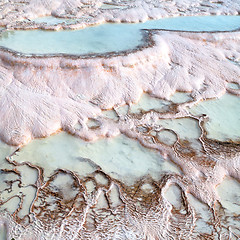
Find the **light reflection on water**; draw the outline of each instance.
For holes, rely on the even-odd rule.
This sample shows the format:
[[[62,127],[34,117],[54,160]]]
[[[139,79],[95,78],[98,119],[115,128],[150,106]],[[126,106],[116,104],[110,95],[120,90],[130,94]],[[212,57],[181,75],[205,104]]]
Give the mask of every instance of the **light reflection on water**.
[[[180,170],[174,165],[164,160],[158,152],[144,148],[136,141],[122,135],[112,139],[102,139],[93,143],[87,143],[65,133],[60,134],[44,139],[38,139],[24,147],[12,159],[19,163],[29,162],[42,167],[46,178],[50,176],[56,169],[61,168],[76,172],[80,175],[87,176],[96,170],[100,166],[103,171],[112,177],[120,180],[126,184],[130,184],[149,173],[155,180],[163,172],[180,174]],[[139,30],[143,28],[152,29],[157,28],[173,30],[194,31],[216,31],[233,30],[239,27],[240,17],[220,16],[213,17],[190,17],[172,18],[137,24],[105,24],[76,31],[62,31],[56,32],[36,30],[32,31],[23,31],[5,32],[1,37],[0,45],[25,53],[64,53],[77,54],[100,53],[112,51],[120,51],[133,48],[142,43],[142,37]],[[203,101],[189,110],[193,115],[208,114],[209,120],[205,125],[209,138],[221,140],[239,140],[240,132],[240,127],[239,97],[227,94],[219,99]],[[190,118],[159,120],[158,124],[176,132],[180,138],[190,140],[199,138],[200,130],[197,121]],[[239,195],[235,200],[235,193],[239,188],[239,184],[233,180],[225,180],[217,189],[222,200],[221,204],[228,210],[234,213],[240,207],[231,201],[239,201]],[[146,111],[153,110],[163,112],[168,110],[170,102],[143,95],[142,99],[130,108],[130,113],[140,113],[140,110]],[[205,226],[210,217],[207,207],[190,196],[190,202],[200,213],[202,220],[197,226],[200,232]],[[165,194],[166,199],[177,208],[181,208],[180,191],[177,186],[171,186]],[[25,186],[23,192],[26,196],[22,209],[19,213],[20,218],[28,213],[31,200],[37,192],[34,188]],[[33,184],[37,181],[36,172],[22,167],[22,180],[26,185]],[[181,103],[192,99],[187,94],[177,93],[170,100],[176,103]],[[2,161],[0,167],[4,168],[8,165],[2,159],[13,151],[3,144],[3,148],[0,152]],[[11,214],[19,203],[19,199],[14,198],[4,206]],[[177,139],[173,134],[167,131],[161,139],[170,140],[171,145]],[[65,177],[57,179],[59,187],[67,182],[69,178]],[[43,20],[49,23],[58,23],[63,20],[49,19]],[[21,194],[16,183],[12,194]],[[2,199],[8,198],[9,194],[6,192],[2,195]],[[104,203],[104,196],[100,195],[102,200],[98,201],[100,205]],[[5,177],[1,173],[0,181],[5,182]],[[100,182],[106,180],[99,177]],[[229,85],[235,89],[235,85]],[[21,166],[17,169],[21,172]]]
[[[222,141],[240,141],[240,107],[239,109],[240,101],[240,97],[229,94],[226,94],[221,97],[222,98],[203,101],[198,104],[190,109],[190,112],[195,115],[205,114],[209,117],[209,121],[204,125],[207,131],[207,136],[212,139],[216,139]]]
[[[140,29],[160,29],[184,31],[231,31],[237,29],[240,24],[240,16],[200,16],[198,17],[179,17],[148,21],[144,23],[130,24],[103,24],[79,30],[69,31],[45,31],[41,30],[13,31],[14,34],[9,34],[7,37],[5,32],[0,40],[0,46],[6,47],[16,51],[28,54],[30,53],[39,54],[52,54],[56,53],[77,54],[102,53],[114,51],[122,51],[135,48],[137,46],[142,44],[142,37]],[[53,23],[63,21],[59,19],[54,19],[50,17],[45,19],[45,22]]]
[[[95,171],[100,166],[103,171],[112,177],[120,180],[127,184],[132,184],[137,179],[149,173],[153,178],[157,179],[162,172],[174,172],[179,173],[179,170],[172,164],[163,160],[160,154],[156,151],[147,149],[143,147],[136,141],[128,138],[122,135],[111,139],[101,139],[95,142],[86,142],[82,140],[65,133],[61,133],[44,139],[34,140],[22,149],[13,159],[19,163],[27,161],[35,165],[41,166],[45,172],[45,176],[49,177],[57,168],[66,169],[76,172],[80,175],[85,176]]]
[[[95,142],[86,142],[63,132],[44,139],[35,139],[10,158],[18,163],[30,162],[43,168],[45,180],[53,174],[55,170],[60,168],[74,172],[81,176],[86,177],[90,175],[100,167],[103,171],[113,178],[115,178],[130,186],[135,181],[148,174],[154,179],[158,180],[162,173],[182,175],[182,173],[175,165],[163,159],[161,155],[157,151],[148,149],[142,146],[135,140],[128,138],[123,135],[109,139],[101,139]],[[232,95],[226,94],[219,99],[204,101],[193,107],[190,111],[195,114],[207,113],[212,121],[217,121],[225,123],[224,113],[231,111],[233,120],[237,118],[238,114],[235,108],[238,104],[239,98]],[[22,210],[17,214],[20,218],[27,215],[33,198],[35,197],[36,189],[28,185],[34,185],[37,181],[37,174],[36,170],[30,169],[25,165],[16,167],[21,174],[24,188],[20,189],[18,183],[14,183],[13,190],[11,193],[4,192],[0,197],[4,200],[11,196],[25,194]],[[217,192],[220,197],[220,202],[226,210],[226,217],[229,217],[228,224],[232,226],[239,227],[233,216],[240,209],[237,203],[239,199],[238,192],[240,184],[234,180],[226,178],[217,188]],[[200,137],[200,130],[196,120],[189,118],[180,118],[178,119],[158,119],[157,124],[176,132],[182,140],[192,141]],[[200,202],[190,194],[187,195],[189,203],[194,210],[198,217],[195,230],[196,232],[212,234],[213,228],[208,223],[212,218],[212,214],[208,206]],[[66,201],[75,197],[78,192],[74,186],[74,180],[72,176],[60,173],[50,185],[57,189],[65,196]],[[182,198],[181,188],[173,184],[166,188],[163,194],[164,197],[174,211],[179,211],[182,215],[186,214],[186,210]],[[141,110],[146,111],[153,109],[158,110],[166,105],[161,105],[162,101],[144,94],[140,102],[136,104],[137,108],[132,105],[132,110],[137,109],[138,114]],[[2,143],[0,152],[1,156],[1,168],[8,168],[11,166],[3,159],[15,149]],[[13,213],[19,205],[19,199],[15,197],[8,201],[1,210]],[[100,191],[96,208],[102,208],[108,205],[104,193]],[[95,186],[93,182],[89,180],[86,184],[88,195],[95,191]],[[104,185],[108,185],[108,180],[100,174],[95,176],[97,182]],[[141,187],[145,192],[152,193],[154,187],[147,183]],[[13,180],[15,176],[5,175],[1,173],[0,178],[1,183],[6,182],[8,176]],[[49,199],[49,209],[54,210],[54,205],[51,205],[53,195]],[[118,194],[115,194],[116,201],[112,204],[120,204]],[[170,141],[174,136],[170,134],[165,134],[163,139],[169,137]],[[205,104],[209,105],[205,109],[201,106]],[[233,104],[230,108],[229,102]],[[69,192],[69,187],[73,190]],[[1,184],[2,188],[6,185]],[[35,204],[36,209],[39,206]],[[226,218],[223,214],[222,218]]]

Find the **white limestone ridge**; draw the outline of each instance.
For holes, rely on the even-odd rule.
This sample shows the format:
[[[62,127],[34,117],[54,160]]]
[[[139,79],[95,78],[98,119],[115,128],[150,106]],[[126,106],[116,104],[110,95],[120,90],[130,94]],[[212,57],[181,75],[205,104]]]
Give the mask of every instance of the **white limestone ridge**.
[[[152,32],[154,42],[151,46],[118,56],[83,57],[75,58],[63,56],[50,57],[20,56],[8,51],[1,51],[1,84],[0,115],[2,120],[0,124],[2,130],[0,134],[2,140],[8,143],[17,145],[26,143],[34,138],[47,136],[61,129],[69,129],[77,122],[100,114],[101,109],[108,109],[128,103],[137,102],[143,92],[148,92],[157,97],[167,99],[176,91],[190,91],[196,100],[221,96],[226,90],[227,82],[239,82],[240,70],[229,58],[238,58],[240,52],[238,47],[240,36],[238,32],[230,33],[188,33],[161,31]]]

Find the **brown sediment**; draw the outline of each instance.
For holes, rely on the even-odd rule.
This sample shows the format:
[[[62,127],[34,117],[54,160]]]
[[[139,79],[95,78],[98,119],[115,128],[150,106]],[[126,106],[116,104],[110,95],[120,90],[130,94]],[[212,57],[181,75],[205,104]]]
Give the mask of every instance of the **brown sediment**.
[[[211,48],[211,40],[207,49],[197,39],[203,35],[196,33],[186,33],[163,31],[145,31],[145,44],[141,47],[134,50],[125,51],[118,53],[108,53],[101,55],[94,55],[74,56],[68,55],[50,56],[46,55],[40,56],[26,56],[4,50],[1,57],[3,70],[7,75],[2,76],[6,81],[21,82],[23,87],[30,91],[36,91],[31,88],[38,89],[39,97],[43,94],[50,98],[48,104],[59,108],[56,104],[61,98],[68,101],[71,107],[61,107],[59,109],[65,113],[72,112],[72,116],[61,114],[67,120],[65,125],[57,116],[54,121],[59,123],[56,129],[48,129],[46,133],[34,134],[29,127],[25,127],[29,130],[27,141],[31,140],[32,136],[39,137],[47,136],[61,129],[66,129],[70,128],[69,121],[76,122],[80,120],[77,115],[81,115],[81,118],[93,118],[91,115],[99,114],[100,109],[108,109],[126,103],[136,102],[142,92],[148,92],[155,97],[167,99],[175,90],[192,92],[193,102],[205,98],[210,98],[223,93],[226,82],[230,80],[229,75],[235,81],[239,74],[239,69],[233,64],[225,63],[224,59],[213,56],[220,53]],[[186,58],[196,63],[195,70],[197,79],[203,66],[205,60],[200,57],[198,53],[192,57],[190,53],[197,47],[202,47],[202,51],[206,51],[206,56],[211,52],[207,59],[216,63],[210,68],[208,72],[200,74],[207,74],[207,78],[197,80],[197,83],[191,82],[187,73],[185,82],[178,81],[169,86],[168,78],[179,78],[177,73],[183,68],[184,63],[179,62],[182,58],[173,47],[171,51],[169,43],[179,46],[186,45],[185,40],[191,45],[190,50],[185,52]],[[181,116],[184,105],[171,104],[169,111],[165,115],[171,117],[174,113]],[[71,96],[59,94],[59,89],[67,87],[72,91]],[[37,110],[43,111],[41,104],[46,105],[41,98],[35,105],[33,112]],[[73,107],[71,106],[81,103],[84,107],[89,109],[87,117],[82,107],[80,111],[78,106]],[[87,101],[79,99],[76,92],[86,95]],[[230,41],[228,35],[219,32],[216,36],[227,37],[227,41]],[[23,99],[18,99],[16,103],[21,109]],[[142,74],[143,65],[147,69],[146,76]],[[178,67],[171,66],[171,62],[175,62],[178,61]],[[14,139],[11,144],[16,144],[20,140]],[[209,33],[204,35],[211,38],[214,34]],[[222,71],[218,71],[219,68],[225,68],[226,74]],[[219,75],[218,84],[215,81],[217,77],[213,74]],[[108,80],[112,82],[112,87],[107,84]],[[6,87],[12,87],[16,88],[13,83]],[[76,86],[76,90],[72,90],[72,84]],[[238,34],[233,36],[238,41]],[[134,65],[134,70],[128,67]],[[155,61],[159,63],[156,70],[156,65]],[[100,78],[95,79],[96,73]],[[121,85],[118,80],[119,76],[121,79]],[[90,113],[90,107],[94,113]],[[2,140],[8,141],[2,136]],[[162,78],[161,83],[157,80]],[[115,87],[118,91],[113,92]],[[210,86],[206,89],[204,85]],[[103,89],[107,94],[102,93]],[[226,44],[225,40],[220,40]],[[25,93],[22,88],[21,93]],[[132,88],[133,83],[136,87]],[[47,84],[45,87],[43,81]],[[150,83],[151,76],[153,79]],[[78,82],[82,83],[81,87]],[[103,70],[100,66],[104,66]],[[58,78],[57,82],[54,80]],[[53,115],[49,113],[46,115]],[[43,132],[47,130],[42,129]]]
[[[56,169],[54,173],[45,180],[44,169],[29,162],[19,163],[13,160],[13,155],[22,150],[21,147],[5,159],[10,167],[1,169],[2,174],[15,174],[17,179],[4,182],[8,185],[3,191],[9,191],[9,198],[4,201],[0,200],[0,207],[15,197],[20,198],[20,204],[11,216],[6,213],[0,213],[8,217],[12,237],[21,238],[35,234],[35,239],[45,238],[49,236],[66,239],[113,239],[114,237],[136,239],[212,239],[223,237],[229,238],[234,235],[238,238],[237,231],[231,235],[231,231],[223,232],[226,227],[226,217],[237,220],[238,216],[227,216],[224,209],[218,205],[220,200],[215,187],[220,184],[227,175],[239,181],[239,142],[224,142],[208,139],[204,124],[207,120],[206,116],[195,117],[186,112],[186,107],[196,103],[203,99],[209,99],[223,94],[227,88],[227,82],[239,82],[240,70],[227,60],[229,54],[240,54],[236,46],[239,42],[239,32],[229,33],[197,33],[155,30],[143,30],[144,44],[135,49],[118,53],[95,54],[79,56],[69,55],[32,55],[28,56],[2,48],[0,54],[3,91],[6,97],[2,105],[12,103],[6,110],[2,107],[0,113],[2,117],[1,138],[8,143],[22,146],[34,138],[45,137],[61,129],[81,138],[90,141],[105,137],[113,137],[121,133],[139,142],[143,147],[157,151],[162,155],[164,161],[169,161],[181,169],[180,173],[163,172],[156,181],[150,174],[139,178],[130,186],[104,172],[102,168],[89,159],[85,160],[93,166],[94,172],[84,177],[66,169]],[[176,91],[190,92],[194,99],[191,103],[171,104],[167,112],[149,111],[142,111],[138,114],[121,114],[116,111],[118,118],[117,122],[100,116],[102,109],[114,109],[118,106],[138,101],[143,92],[149,92],[152,96],[167,100]],[[191,118],[197,121],[201,133],[199,139],[195,139],[203,149],[194,149],[191,140],[182,139],[176,132],[156,124],[158,119],[173,119],[177,118]],[[37,189],[35,196],[31,202],[28,214],[20,218],[19,213],[22,209],[27,196],[19,191],[24,189],[21,173],[17,168],[24,165],[37,171],[37,181],[28,185]],[[195,230],[200,219],[198,210],[191,206],[188,197],[189,192],[207,206],[212,215],[205,223],[212,228],[212,234],[199,232]],[[173,183],[181,190],[180,209],[171,204],[163,194]],[[163,143],[150,133],[167,130],[177,135],[177,141],[171,146]],[[79,93],[88,94],[86,101],[76,100]],[[13,183],[18,183],[19,193],[13,193]],[[13,116],[6,115],[10,108],[17,114]],[[97,122],[96,126],[88,126],[87,120]],[[60,177],[65,177],[70,181],[56,182]],[[81,126],[80,131],[73,128],[78,122]],[[20,233],[14,229],[24,227]],[[66,88],[72,94],[66,95]],[[12,125],[5,124],[4,119]],[[215,45],[221,43],[221,48]]]
[[[194,223],[197,219],[186,195],[191,184],[187,178],[187,171],[183,177],[177,174],[163,174],[159,181],[154,180],[149,176],[145,176],[132,185],[128,186],[116,179],[111,178],[108,174],[104,173],[99,166],[99,170],[86,177],[80,177],[75,173],[68,170],[58,169],[50,176],[46,182],[42,181],[38,187],[37,194],[31,205],[29,214],[34,215],[35,220],[43,224],[43,231],[47,232],[51,232],[52,227],[56,228],[61,228],[63,220],[74,226],[80,222],[83,227],[78,230],[79,238],[82,239],[87,238],[92,239],[99,234],[103,237],[112,236],[111,233],[116,233],[119,225],[123,226],[142,236],[142,234],[154,234],[158,240],[163,233],[173,237],[181,234],[184,236],[208,236],[208,234],[194,232]],[[179,211],[164,200],[163,193],[169,185],[175,183],[180,187],[182,196],[182,207]],[[183,161],[184,157],[189,164],[193,163],[205,168],[209,171],[209,167],[214,168],[204,155],[194,160],[194,155],[184,154],[181,149],[175,149],[174,152],[182,154],[180,160]],[[23,196],[19,196],[21,200],[21,204],[12,216],[18,224],[22,224],[27,227],[35,223],[30,220],[32,217],[26,216],[20,220],[17,213],[21,210],[24,199]],[[213,226],[215,234],[219,234],[218,226],[221,219],[220,212],[216,217],[216,210],[213,209],[212,219],[208,224]],[[71,178],[73,182],[68,186],[63,184],[55,185],[55,180],[62,174]],[[111,189],[113,185],[118,187],[118,191],[119,205],[114,208],[112,204],[117,200],[111,200]],[[95,186],[93,190],[88,193],[86,184],[90,181],[93,182]],[[106,205],[98,205],[98,199],[100,193],[106,201]],[[107,184],[98,183],[96,176],[100,174],[106,181]],[[36,169],[42,168],[26,163],[20,164],[14,161],[15,169],[19,165],[26,164]],[[160,228],[162,232],[149,230],[150,225]],[[39,176],[38,179],[43,179],[43,171],[38,171]],[[72,233],[68,227],[64,232],[64,235]],[[181,142],[177,145],[186,144],[189,149],[188,142]],[[170,229],[164,229],[165,224],[170,225]],[[212,143],[216,143],[212,140],[207,143],[213,147]],[[145,232],[142,232],[141,227],[146,226]],[[205,181],[206,179],[199,178],[198,181]],[[144,190],[143,185],[150,185]],[[143,134],[150,134],[149,130]],[[61,187],[65,188],[63,194]],[[132,225],[132,220],[137,225]],[[53,199],[48,203],[48,199]],[[126,216],[131,221],[126,220]],[[190,190],[193,195],[195,193]],[[114,229],[113,232],[109,228]],[[207,140],[203,139],[204,143]],[[146,144],[145,147],[150,147]],[[91,231],[92,237],[89,234]]]
[[[23,53],[1,46],[0,47],[0,51],[11,54],[10,56],[1,56],[3,62],[5,62],[10,65],[14,66],[19,64],[24,66],[28,66],[32,65],[31,59],[40,59],[44,58],[49,59],[62,57],[67,60],[89,59],[96,58],[102,58],[106,59],[121,56],[126,56],[133,53],[144,50],[146,48],[150,48],[154,46],[155,42],[153,38],[153,34],[150,32],[156,32],[156,30],[143,29],[139,31],[141,31],[142,37],[142,44],[134,48],[121,51],[115,51],[103,53],[76,54],[66,54],[62,53],[58,54],[59,53],[53,54],[33,54],[35,53],[27,54]],[[68,70],[80,69],[84,66],[79,66],[78,62],[71,61],[69,62],[61,62],[61,68]],[[102,67],[108,72],[113,72],[111,71],[116,67],[107,65],[105,63],[101,63]],[[133,68],[133,65],[125,64],[125,67]],[[39,69],[45,66],[39,65]],[[12,55],[15,59],[11,59]],[[167,30],[162,30],[163,32]],[[179,32],[178,30],[174,32]],[[158,31],[161,31],[160,28]],[[46,66],[49,68],[50,66]],[[34,66],[37,67],[37,65]]]

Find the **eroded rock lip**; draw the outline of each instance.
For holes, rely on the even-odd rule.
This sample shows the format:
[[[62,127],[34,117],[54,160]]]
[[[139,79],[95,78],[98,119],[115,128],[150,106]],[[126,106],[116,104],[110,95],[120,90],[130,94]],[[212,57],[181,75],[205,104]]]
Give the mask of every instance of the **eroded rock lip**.
[[[163,33],[175,33],[180,35],[186,33],[186,36],[188,36],[188,33],[193,34],[197,34],[197,38],[199,37],[201,33],[204,34],[208,34],[209,39],[207,40],[211,42],[211,38],[213,38],[213,40],[217,40],[213,37],[209,37],[211,33],[213,34],[222,33],[222,34],[227,33],[236,33],[235,35],[239,36],[239,29],[232,30],[216,31],[202,31],[180,30],[171,30],[161,29],[155,28],[157,29],[140,29],[139,32],[140,30],[142,36],[141,43],[135,47],[126,50],[105,52],[101,53],[74,54],[62,53],[45,53],[41,54],[37,53],[24,53],[20,51],[17,51],[7,47],[1,46],[0,47],[0,51],[11,53],[13,56],[23,58],[47,58],[58,57],[69,58],[73,60],[76,59],[81,59],[102,58],[106,58],[104,59],[120,56],[126,56],[133,53],[144,50],[146,48],[155,47],[156,43],[154,39],[154,35],[160,34]],[[206,40],[203,36],[203,41]],[[236,37],[233,34],[232,35],[232,37]],[[230,36],[227,37],[231,38]]]
[[[209,120],[205,114],[196,116],[189,113],[189,108],[203,100],[220,97],[229,89],[229,83],[240,84],[238,60],[240,58],[239,31],[228,33],[199,33],[151,30],[144,30],[145,45],[139,48],[118,54],[74,56],[66,55],[25,56],[7,49],[0,50],[0,136],[2,140],[18,147],[11,147],[1,142],[0,183],[0,231],[8,232],[13,237],[23,239],[27,238],[40,239],[56,238],[71,239],[147,239],[190,238],[203,239],[238,239],[240,230],[239,223],[239,211],[240,147],[239,142],[229,143],[208,139],[205,124]],[[94,162],[94,157],[83,156],[83,150],[76,156],[72,156],[80,147],[74,145],[74,141],[80,141],[76,136],[85,140],[82,150],[89,144],[99,143],[99,139],[113,138],[119,135],[124,135],[133,142],[141,145],[143,151],[154,151],[161,156],[156,158],[158,164],[168,162],[171,171],[163,170],[154,178],[152,172],[138,176],[134,183],[129,184],[117,176],[113,178],[111,167],[103,172],[103,167]],[[225,1],[213,3],[195,1],[196,9],[211,9],[217,13],[219,7],[230,6],[222,12],[235,14],[239,4],[231,1]],[[161,100],[162,104],[159,108],[148,106],[131,113],[131,104],[138,103],[143,92],[154,98]],[[126,21],[135,21],[144,20],[154,12],[147,14],[139,8],[140,14],[131,13]],[[170,97],[177,91],[188,93],[190,97],[184,102],[174,102]],[[48,14],[53,10],[55,2],[38,1],[43,8],[41,12]],[[57,141],[60,134],[68,136],[64,144],[49,146],[48,140],[55,137]],[[60,1],[55,14],[63,16],[69,8]],[[175,12],[179,13],[189,6],[190,1],[184,1],[185,7],[169,8],[168,16]],[[31,145],[37,140],[36,149],[44,146],[41,155],[31,151]],[[36,139],[30,143],[34,138],[45,137],[63,130],[71,134],[63,133],[43,139]],[[127,160],[140,166],[138,156]],[[168,143],[163,141],[167,131],[172,140]],[[53,164],[53,171],[47,176],[48,164]],[[75,6],[80,2],[66,1],[66,5]],[[67,167],[74,159],[78,162],[77,166]],[[114,161],[115,153],[108,157],[110,163]],[[234,89],[230,92],[238,97],[238,89]],[[177,127],[165,122],[168,120],[176,123]],[[191,6],[187,13],[195,14]],[[142,3],[146,3],[142,1],[134,1],[135,5]],[[165,135],[161,138],[158,134],[164,131]],[[103,115],[108,110],[114,114]],[[51,159],[48,149],[56,159]],[[121,151],[123,147],[119,147],[119,155],[123,155]],[[63,158],[66,156],[66,163],[63,167]],[[136,151],[130,146],[128,151]],[[231,197],[225,195],[225,190]],[[183,120],[187,120],[183,127]],[[62,156],[66,152],[70,155]],[[93,148],[92,153],[98,150]],[[54,147],[57,145],[61,151]],[[164,6],[170,3],[164,2]]]
[[[198,0],[193,2],[189,0],[183,2],[179,1],[147,1],[143,0],[110,2],[96,1],[87,2],[79,0],[77,1],[60,1],[54,0],[50,2],[43,0],[33,0],[29,1],[22,1],[17,4],[14,2],[6,1],[1,4],[2,19],[0,21],[0,25],[9,27],[10,28],[17,28],[23,24],[25,28],[34,28],[39,27],[47,29],[53,29],[57,30],[62,28],[69,29],[77,29],[96,24],[101,24],[105,22],[143,22],[152,19],[158,19],[173,16],[214,15],[238,15],[240,7],[238,2],[230,0],[216,1],[217,2]],[[66,26],[66,23],[53,24],[49,26],[42,24],[33,23],[31,20],[42,16],[51,16],[70,19],[77,19],[77,22]],[[101,7],[103,3],[122,6],[126,8],[112,9],[102,9]],[[24,20],[26,21],[24,23],[18,22]]]
[[[145,32],[145,44],[142,48],[119,53],[112,53],[100,56],[84,56],[78,57],[74,56],[20,56],[7,50],[1,52],[1,70],[2,86],[1,111],[2,119],[8,119],[1,122],[1,139],[11,144],[24,144],[33,138],[47,136],[60,129],[68,129],[77,122],[98,115],[102,109],[110,109],[116,106],[138,101],[143,91],[148,92],[157,97],[167,99],[176,91],[191,92],[196,100],[221,96],[226,90],[227,82],[238,82],[240,71],[238,67],[227,59],[232,56],[236,57],[240,54],[238,48],[229,48],[230,44],[237,46],[239,39],[239,32],[225,33],[198,33],[149,30]],[[8,110],[12,108],[16,109],[14,113]]]
[[[46,58],[61,57],[74,60],[81,59],[103,58],[105,59],[114,57],[119,56],[125,56],[135,52],[140,51],[146,48],[148,48],[154,46],[154,41],[152,35],[152,33],[147,29],[143,29],[141,30],[142,38],[142,44],[138,46],[136,46],[136,48],[120,51],[115,51],[103,53],[99,53],[79,54],[70,54],[64,53],[44,54],[24,53],[16,51],[6,47],[0,46],[0,50],[4,52],[7,52],[16,57],[23,58]]]

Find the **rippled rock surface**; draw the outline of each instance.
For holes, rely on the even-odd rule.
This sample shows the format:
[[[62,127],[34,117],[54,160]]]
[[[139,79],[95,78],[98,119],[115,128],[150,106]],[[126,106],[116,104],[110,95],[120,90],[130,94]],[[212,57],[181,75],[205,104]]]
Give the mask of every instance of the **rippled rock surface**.
[[[117,1],[111,2],[87,1],[5,1],[0,4],[1,21],[0,64],[0,239],[149,239],[240,239],[240,121],[239,117],[240,91],[239,44],[238,17],[228,16],[230,25],[215,21],[219,28],[213,29],[211,24],[206,26],[206,32],[199,32],[200,25],[196,22],[196,30],[170,28],[161,29],[153,20],[137,26],[134,31],[131,24],[118,26],[129,29],[129,37],[135,40],[128,45],[123,41],[119,44],[125,48],[89,52],[83,47],[84,52],[62,52],[58,50],[54,52],[36,52],[34,42],[30,51],[25,53],[18,43],[20,34],[31,36],[33,30],[40,38],[45,34],[68,34],[64,29],[76,29],[85,28],[82,33],[107,28],[110,24],[89,28],[92,24],[108,22],[136,22],[175,15],[238,14],[240,4],[235,1],[194,1]],[[89,46],[98,49],[96,42],[103,36],[91,35],[81,36],[89,41]],[[16,36],[17,44],[1,45],[4,41],[13,40]],[[215,19],[228,19],[221,16]]]

